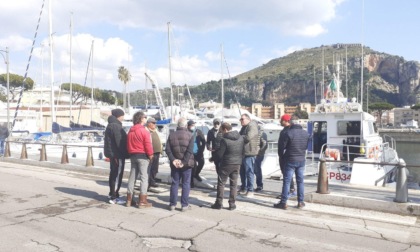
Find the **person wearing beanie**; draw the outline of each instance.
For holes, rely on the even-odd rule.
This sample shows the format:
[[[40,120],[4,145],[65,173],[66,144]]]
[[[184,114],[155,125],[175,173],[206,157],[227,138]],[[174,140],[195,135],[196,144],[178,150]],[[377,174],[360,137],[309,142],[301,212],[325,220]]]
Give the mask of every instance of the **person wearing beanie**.
[[[125,203],[120,199],[119,191],[121,186],[125,165],[125,159],[128,158],[127,145],[127,135],[122,126],[122,122],[124,118],[124,111],[120,109],[115,109],[111,111],[111,114],[108,118],[108,124],[105,131],[104,144],[104,153],[105,157],[109,158],[110,162],[109,185],[110,189],[109,196],[109,204],[121,204]]]
[[[152,143],[153,149],[153,158],[149,164],[148,172],[149,176],[149,190],[150,188],[151,187],[158,187],[158,185],[156,182],[156,176],[158,172],[160,155],[162,151],[162,144],[156,128],[156,121],[153,117],[148,119],[146,125],[146,129],[150,132],[151,136]]]
[[[211,153],[211,157],[209,160],[210,162],[214,162],[216,170],[217,174],[218,172],[220,167],[219,162],[215,159],[217,159],[215,154],[217,150],[218,149],[222,134],[218,134],[221,123],[220,119],[216,118],[213,121],[213,128],[208,131],[207,136],[206,144],[207,148]]]

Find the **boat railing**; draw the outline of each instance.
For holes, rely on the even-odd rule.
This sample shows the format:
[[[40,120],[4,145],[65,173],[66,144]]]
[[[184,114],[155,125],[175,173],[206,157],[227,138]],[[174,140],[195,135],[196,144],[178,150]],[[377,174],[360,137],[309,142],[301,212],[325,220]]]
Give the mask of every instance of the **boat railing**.
[[[390,147],[395,150],[396,148],[396,140],[392,137],[386,134],[383,134],[382,138],[383,138],[384,143],[386,143],[390,144]]]

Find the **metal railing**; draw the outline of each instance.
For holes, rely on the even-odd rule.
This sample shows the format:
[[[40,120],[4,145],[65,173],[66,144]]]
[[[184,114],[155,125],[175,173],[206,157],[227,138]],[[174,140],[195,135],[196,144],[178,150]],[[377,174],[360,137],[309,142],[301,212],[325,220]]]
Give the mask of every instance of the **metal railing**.
[[[400,159],[399,163],[375,162],[371,162],[347,161],[352,164],[356,163],[365,164],[394,166],[393,171],[397,170],[397,176],[396,195],[393,202],[402,203],[408,203],[408,194],[407,171],[407,166],[404,160]],[[325,158],[321,158],[320,160],[318,178],[317,189],[317,193],[324,194],[329,194],[327,167],[326,163],[338,163],[343,161],[331,160],[326,160]],[[385,180],[389,174],[392,172],[390,171],[375,182],[375,186],[380,180]]]
[[[94,166],[93,152],[93,148],[99,148],[103,149],[103,146],[99,145],[92,145],[68,144],[46,143],[29,142],[17,141],[11,141],[7,140],[5,144],[5,148],[4,157],[9,159],[11,156],[11,152],[10,143],[20,144],[22,145],[20,155],[20,159],[28,159],[27,145],[40,145],[39,152],[39,161],[48,161],[47,156],[47,150],[46,146],[61,146],[62,148],[61,160],[61,164],[69,164],[68,151],[68,147],[85,148],[87,148],[86,165],[84,166],[89,167]],[[100,156],[102,153],[100,151]]]

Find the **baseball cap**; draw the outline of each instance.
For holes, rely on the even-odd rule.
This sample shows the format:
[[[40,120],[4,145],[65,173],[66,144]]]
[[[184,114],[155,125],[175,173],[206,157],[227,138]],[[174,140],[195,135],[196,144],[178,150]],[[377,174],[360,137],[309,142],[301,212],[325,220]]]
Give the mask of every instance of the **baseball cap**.
[[[289,114],[284,114],[281,118],[282,121],[290,121],[291,119],[291,115]]]

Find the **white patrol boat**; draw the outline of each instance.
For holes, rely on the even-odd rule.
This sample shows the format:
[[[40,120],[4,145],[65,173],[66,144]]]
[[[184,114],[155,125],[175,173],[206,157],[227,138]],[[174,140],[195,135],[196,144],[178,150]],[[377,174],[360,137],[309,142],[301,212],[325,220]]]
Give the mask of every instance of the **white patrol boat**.
[[[315,162],[321,158],[328,160],[334,160],[342,162],[327,162],[328,178],[330,182],[346,183],[368,185],[382,185],[383,182],[389,183],[393,181],[394,177],[391,171],[397,165],[385,165],[379,163],[389,163],[398,164],[400,160],[395,148],[396,146],[395,140],[387,136],[383,138],[378,133],[374,117],[368,113],[364,112],[361,105],[353,98],[349,102],[339,91],[339,78],[336,78],[337,88],[337,92],[331,93],[327,96],[330,100],[321,99],[321,104],[317,105],[314,112],[309,114],[308,133],[312,136],[308,148],[308,158],[312,157]]]

